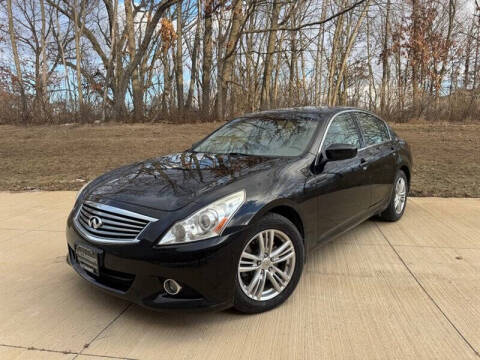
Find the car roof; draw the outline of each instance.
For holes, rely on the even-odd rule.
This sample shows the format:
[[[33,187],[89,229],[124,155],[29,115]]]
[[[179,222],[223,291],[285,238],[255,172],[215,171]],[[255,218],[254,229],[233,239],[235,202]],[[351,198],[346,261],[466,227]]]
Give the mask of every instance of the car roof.
[[[339,112],[347,110],[360,110],[352,107],[317,107],[309,106],[307,107],[297,107],[268,110],[252,113],[246,114],[239,117],[279,117],[297,115],[312,116],[313,119],[322,120],[329,119],[333,115]]]

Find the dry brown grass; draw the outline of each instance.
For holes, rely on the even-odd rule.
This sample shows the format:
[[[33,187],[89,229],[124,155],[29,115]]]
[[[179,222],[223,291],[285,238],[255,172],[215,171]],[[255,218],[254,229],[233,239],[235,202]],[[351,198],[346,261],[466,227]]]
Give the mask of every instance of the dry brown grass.
[[[218,123],[177,125],[169,124],[146,125],[58,126],[24,127],[0,126],[0,190],[9,190],[16,191],[37,189],[46,190],[75,190],[80,188],[85,180],[91,179],[110,169],[139,160],[185,149],[221,124]],[[418,196],[435,196],[480,197],[480,124],[469,125],[437,124],[409,124],[395,125],[395,130],[411,144],[415,162],[412,187],[412,194]]]
[[[42,126],[28,127],[0,126],[0,189],[9,190],[41,189],[46,190],[75,190],[82,186],[82,181],[77,179],[89,180],[108,170],[130,163],[158,155],[186,149],[195,141],[220,125],[210,123],[198,125],[170,125],[166,124],[152,125],[116,125],[94,126],[90,125],[78,126]]]
[[[398,124],[393,126],[399,135],[408,141],[412,149],[414,160],[411,195],[420,196],[465,197],[480,197],[480,124],[464,124],[438,123],[426,124],[419,123],[417,124]]]

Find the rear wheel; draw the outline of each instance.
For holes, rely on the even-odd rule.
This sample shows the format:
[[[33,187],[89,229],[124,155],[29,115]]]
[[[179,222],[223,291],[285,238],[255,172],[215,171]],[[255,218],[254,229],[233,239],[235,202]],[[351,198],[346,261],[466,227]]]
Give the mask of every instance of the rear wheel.
[[[269,310],[279,305],[287,299],[294,290],[301,276],[304,260],[304,250],[302,238],[296,227],[286,218],[277,214],[268,214],[258,222],[246,236],[245,243],[237,265],[236,289],[234,307],[241,312],[250,313],[257,313]]]
[[[408,187],[408,182],[407,178],[405,174],[401,169],[397,173],[393,187],[392,195],[388,206],[386,210],[379,215],[380,219],[387,221],[396,221],[400,219],[404,213],[407,201]]]

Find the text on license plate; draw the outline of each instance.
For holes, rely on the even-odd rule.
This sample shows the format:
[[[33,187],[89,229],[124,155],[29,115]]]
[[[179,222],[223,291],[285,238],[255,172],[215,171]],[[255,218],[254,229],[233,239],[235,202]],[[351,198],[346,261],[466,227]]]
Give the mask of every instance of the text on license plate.
[[[76,250],[76,254],[77,260],[80,266],[85,270],[98,276],[99,274],[99,252],[94,249],[80,245],[77,245]]]

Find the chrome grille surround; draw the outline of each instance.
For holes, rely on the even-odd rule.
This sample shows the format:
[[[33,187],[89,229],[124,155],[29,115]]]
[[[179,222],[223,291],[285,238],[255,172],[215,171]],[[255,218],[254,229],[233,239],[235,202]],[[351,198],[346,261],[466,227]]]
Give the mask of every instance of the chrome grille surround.
[[[158,219],[104,204],[90,201],[85,201],[79,208],[73,219],[74,224],[79,233],[88,240],[98,243],[134,243],[139,241],[138,238],[150,223],[158,220]],[[89,219],[93,217],[99,218],[102,225],[96,229],[89,225]]]

